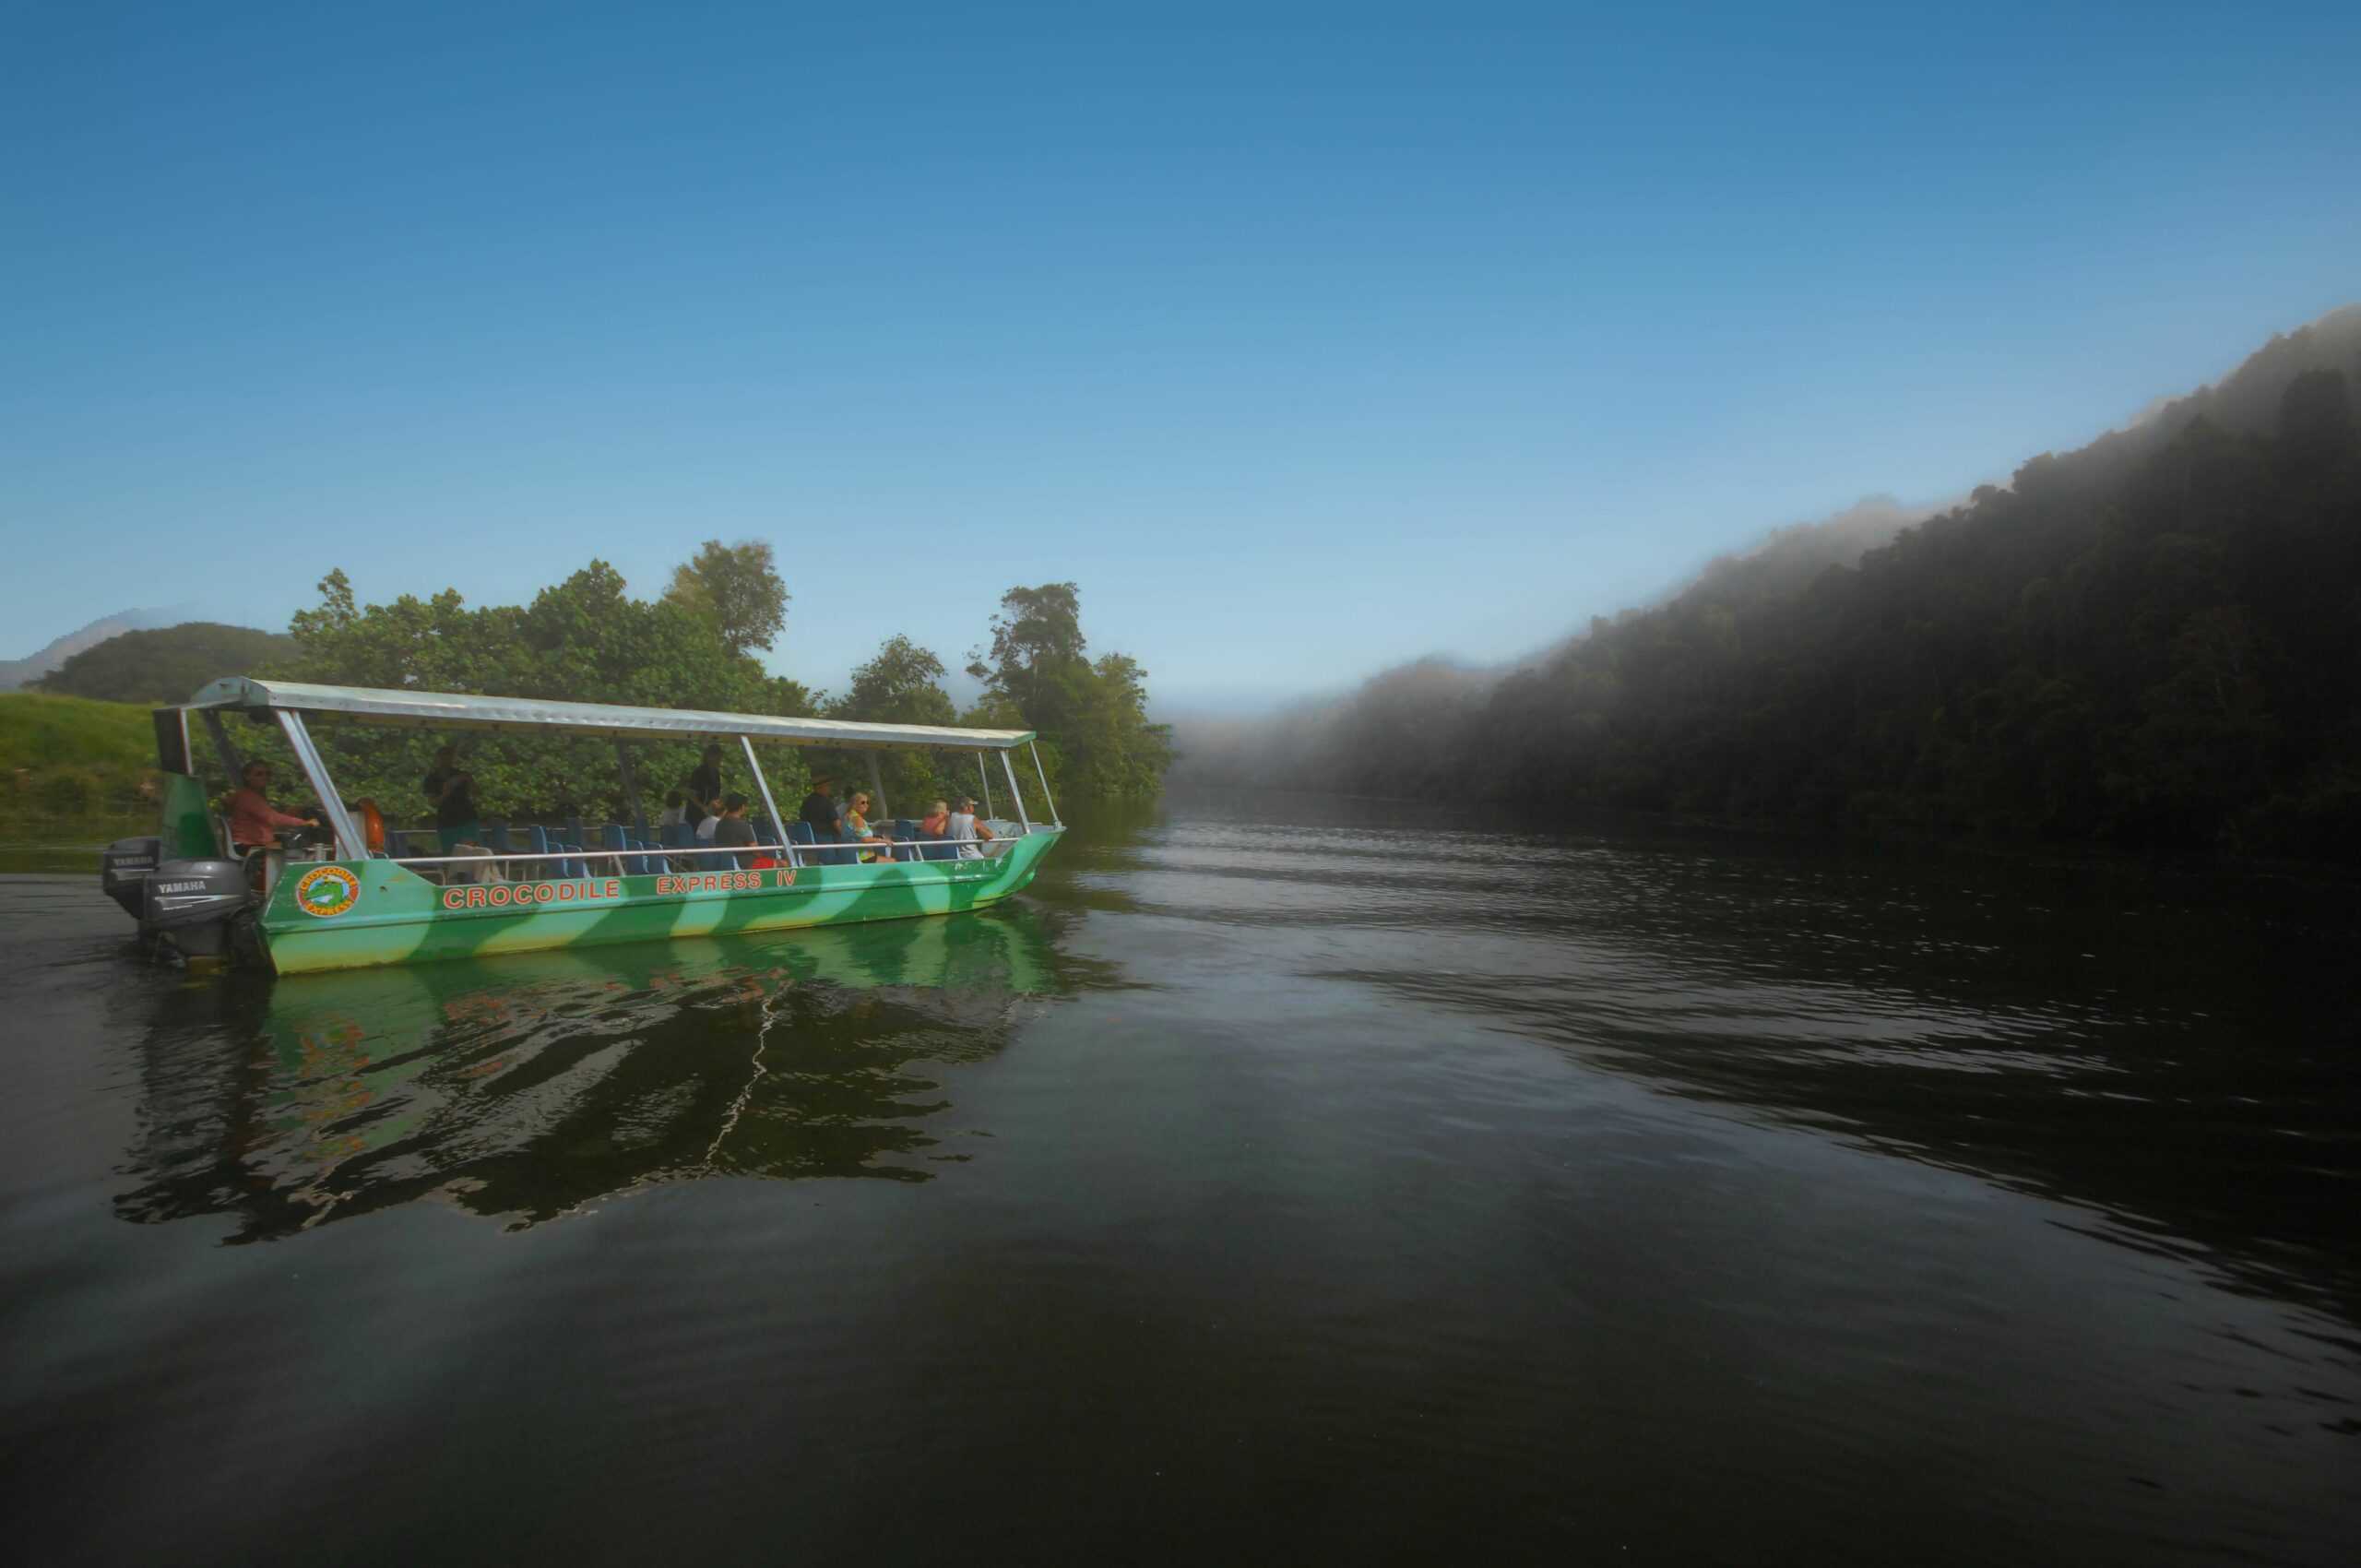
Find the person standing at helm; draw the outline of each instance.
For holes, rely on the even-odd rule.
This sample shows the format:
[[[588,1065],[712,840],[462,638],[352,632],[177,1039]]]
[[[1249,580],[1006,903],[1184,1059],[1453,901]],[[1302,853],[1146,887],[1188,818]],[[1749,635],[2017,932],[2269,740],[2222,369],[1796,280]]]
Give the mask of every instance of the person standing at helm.
[[[701,827],[706,818],[720,814],[723,790],[721,774],[722,746],[709,743],[704,750],[700,766],[689,773],[682,781],[684,802],[683,823],[693,827]],[[699,837],[710,838],[711,834],[701,832]]]
[[[478,807],[472,794],[473,776],[458,766],[454,748],[445,745],[436,751],[433,768],[423,778],[421,789],[434,809],[439,841],[444,853],[449,855],[461,841],[477,840],[481,831]]]

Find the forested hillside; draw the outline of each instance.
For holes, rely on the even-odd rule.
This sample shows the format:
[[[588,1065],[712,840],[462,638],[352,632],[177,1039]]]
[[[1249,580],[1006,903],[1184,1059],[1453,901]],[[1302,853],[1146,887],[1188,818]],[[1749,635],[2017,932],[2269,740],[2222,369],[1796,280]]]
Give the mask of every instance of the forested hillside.
[[[184,702],[201,686],[219,677],[248,674],[292,648],[290,637],[251,628],[208,622],[190,622],[161,629],[125,631],[68,657],[59,668],[28,683],[33,690],[113,702],[166,704]]]
[[[68,658],[125,632],[172,624],[172,612],[134,609],[104,616],[57,637],[25,658],[0,659],[0,691],[13,691],[30,684],[42,676],[58,669]]]
[[[2361,441],[2352,391],[2361,369],[2361,310],[2349,310],[2274,342],[2225,382],[2073,455],[2034,458],[2013,479],[1798,588],[1710,576],[1665,607],[1604,623],[1542,662],[1492,681],[1432,664],[1392,671],[1342,704],[1228,739],[1263,780],[1304,787],[2025,830],[2153,843],[2207,844],[2361,858]]]

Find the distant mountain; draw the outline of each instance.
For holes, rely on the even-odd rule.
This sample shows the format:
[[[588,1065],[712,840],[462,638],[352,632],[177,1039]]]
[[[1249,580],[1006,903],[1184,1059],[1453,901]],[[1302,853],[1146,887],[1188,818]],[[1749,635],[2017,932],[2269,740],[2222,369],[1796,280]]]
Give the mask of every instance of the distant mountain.
[[[128,631],[154,629],[177,624],[186,619],[184,609],[132,609],[108,615],[56,638],[30,656],[14,659],[0,659],[0,690],[15,690],[61,667],[72,656]]]

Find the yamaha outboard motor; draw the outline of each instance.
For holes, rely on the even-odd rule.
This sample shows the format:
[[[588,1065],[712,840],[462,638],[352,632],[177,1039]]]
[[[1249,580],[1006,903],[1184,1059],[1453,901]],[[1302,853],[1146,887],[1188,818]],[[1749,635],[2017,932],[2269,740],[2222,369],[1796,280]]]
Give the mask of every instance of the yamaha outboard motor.
[[[158,836],[121,839],[106,847],[101,862],[101,889],[137,921],[142,934],[162,937],[187,958],[193,969],[216,969],[243,947],[241,937],[252,937],[256,906],[244,867],[223,854],[233,849],[210,811],[200,781],[189,768],[185,709],[166,707],[156,714],[162,790]]]
[[[236,861],[222,860],[188,860],[166,861],[144,877],[141,923],[144,930],[163,935],[189,959],[222,959],[228,956],[233,921],[252,903],[245,873]]]
[[[160,863],[160,839],[153,836],[120,839],[107,846],[102,854],[102,890],[136,921],[144,918],[144,879]]]

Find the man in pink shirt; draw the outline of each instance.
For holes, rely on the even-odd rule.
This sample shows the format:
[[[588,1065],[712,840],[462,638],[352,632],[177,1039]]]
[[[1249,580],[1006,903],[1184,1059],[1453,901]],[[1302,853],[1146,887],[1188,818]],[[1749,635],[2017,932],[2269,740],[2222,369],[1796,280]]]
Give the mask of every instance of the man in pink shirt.
[[[271,764],[258,760],[248,763],[243,772],[243,787],[235,792],[230,807],[231,835],[235,849],[272,846],[276,842],[279,828],[319,826],[317,819],[297,816],[277,811],[267,799],[272,774]]]

